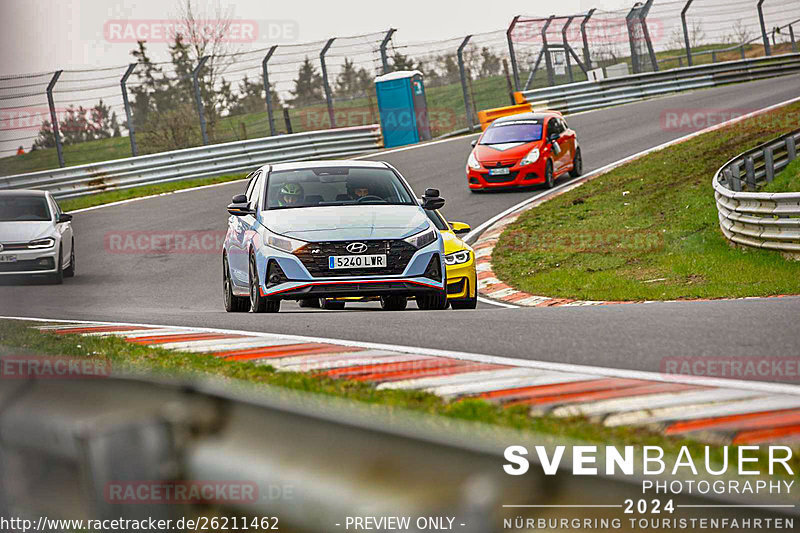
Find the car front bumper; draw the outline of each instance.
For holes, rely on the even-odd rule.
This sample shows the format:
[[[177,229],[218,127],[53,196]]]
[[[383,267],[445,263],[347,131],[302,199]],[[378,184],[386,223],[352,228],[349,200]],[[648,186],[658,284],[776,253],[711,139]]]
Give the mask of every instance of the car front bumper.
[[[476,294],[477,280],[477,276],[475,266],[475,258],[474,253],[470,253],[470,261],[462,264],[452,265],[447,265],[447,291],[449,300],[457,300],[474,298]]]
[[[15,262],[0,261],[0,276],[31,275],[43,275],[57,273],[58,248],[55,246],[51,248],[31,250],[5,250],[0,253],[0,257],[17,257]]]
[[[496,189],[508,187],[522,187],[545,183],[545,163],[542,158],[535,163],[527,165],[521,166],[518,163],[509,168],[509,175],[490,176],[490,170],[483,167],[479,170],[474,169],[468,166],[466,168],[467,180],[469,188],[474,190],[491,189]]]

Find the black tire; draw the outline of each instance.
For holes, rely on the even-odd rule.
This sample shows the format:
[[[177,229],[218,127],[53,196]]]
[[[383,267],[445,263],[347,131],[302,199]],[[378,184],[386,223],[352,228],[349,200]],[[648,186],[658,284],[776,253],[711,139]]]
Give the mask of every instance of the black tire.
[[[425,293],[418,295],[416,299],[418,308],[422,310],[443,310],[447,308],[448,304],[446,291],[441,291],[434,293]]]
[[[249,297],[243,297],[235,296],[232,291],[232,284],[230,278],[229,267],[227,257],[223,254],[223,289],[224,305],[226,312],[246,312],[250,310],[250,305],[251,305]]]
[[[346,302],[333,300],[332,299],[322,298],[320,301],[320,305],[322,309],[329,310],[344,310]]]
[[[570,172],[570,176],[574,178],[580,177],[583,171],[583,167],[581,149],[577,148],[573,162],[573,168]]]
[[[552,189],[554,186],[554,182],[555,182],[553,165],[552,160],[548,160],[546,164],[545,173],[545,187],[548,189]]]
[[[65,277],[71,278],[75,276],[75,257],[74,238],[71,245],[70,260],[70,265],[65,269],[63,273]]]
[[[477,292],[474,297],[455,300],[451,300],[450,304],[453,310],[459,310],[476,309],[478,301]]]
[[[408,301],[406,296],[402,296],[390,295],[388,296],[381,296],[380,300],[381,306],[383,310],[392,311],[397,311],[406,310]]]
[[[57,272],[48,276],[47,281],[52,284],[63,284],[64,274],[62,256],[62,251],[60,247],[58,255],[57,260]]]
[[[261,295],[259,288],[258,272],[256,266],[255,258],[251,254],[249,265],[250,305],[252,313],[275,313],[279,311],[280,307],[280,300],[271,300]]]
[[[299,300],[298,303],[299,307],[304,308],[321,308],[320,298],[317,297],[313,298],[307,298]]]

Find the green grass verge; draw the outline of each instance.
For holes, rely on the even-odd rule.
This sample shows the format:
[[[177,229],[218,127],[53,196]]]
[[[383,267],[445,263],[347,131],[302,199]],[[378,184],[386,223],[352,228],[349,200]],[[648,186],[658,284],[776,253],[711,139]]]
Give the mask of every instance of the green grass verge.
[[[789,164],[781,173],[776,176],[774,180],[763,188],[764,192],[782,193],[785,192],[800,192],[800,157]]]
[[[506,229],[493,253],[493,269],[500,279],[525,292],[556,297],[591,300],[655,300],[763,296],[800,293],[800,263],[788,261],[774,251],[732,248],[720,232],[711,179],[720,166],[735,155],[797,128],[786,117],[800,113],[800,103],[773,112],[722,130],[708,133],[625,165],[524,213]]]
[[[403,390],[378,390],[368,383],[322,377],[308,373],[278,372],[272,367],[248,362],[225,361],[211,355],[186,353],[128,343],[120,338],[46,334],[30,327],[35,324],[20,321],[0,320],[0,355],[29,354],[52,355],[105,360],[109,362],[114,372],[165,374],[171,377],[212,377],[258,385],[267,385],[311,393],[338,397],[369,404],[420,411],[428,414],[482,423],[543,434],[559,439],[568,439],[607,445],[651,445],[663,447],[667,456],[676,456],[682,446],[689,447],[694,457],[701,457],[705,446],[696,441],[677,437],[666,437],[646,429],[631,427],[608,428],[579,417],[565,419],[547,416],[531,417],[525,406],[503,407],[483,400],[467,399],[449,402],[427,392]],[[711,446],[712,460],[721,462],[724,452],[722,448]],[[792,467],[796,472],[800,467],[800,455],[794,454]],[[736,447],[731,446],[729,458],[735,457]],[[766,461],[766,453],[760,460]]]
[[[179,181],[168,182],[150,185],[145,185],[128,189],[109,191],[70,199],[60,200],[59,204],[63,211],[67,212],[90,207],[134,198],[159,194],[195,187],[244,179],[247,174],[241,173],[207,178],[202,178]]]

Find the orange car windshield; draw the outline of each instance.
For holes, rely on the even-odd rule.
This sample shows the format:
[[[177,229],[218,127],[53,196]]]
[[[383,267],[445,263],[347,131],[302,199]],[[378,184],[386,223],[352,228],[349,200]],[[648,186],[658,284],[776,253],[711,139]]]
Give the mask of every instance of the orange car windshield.
[[[481,140],[480,144],[484,145],[491,144],[498,144],[516,142],[531,142],[541,140],[543,126],[541,121],[517,121],[508,123],[497,123],[488,128]]]

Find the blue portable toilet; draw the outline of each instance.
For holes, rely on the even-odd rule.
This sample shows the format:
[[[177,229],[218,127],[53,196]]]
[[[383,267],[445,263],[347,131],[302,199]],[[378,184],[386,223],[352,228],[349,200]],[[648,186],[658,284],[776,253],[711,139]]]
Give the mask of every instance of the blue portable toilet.
[[[416,69],[412,71],[397,71],[380,76],[375,79],[377,97],[384,143],[384,147],[393,147],[411,144],[431,139],[431,135],[422,73]]]

